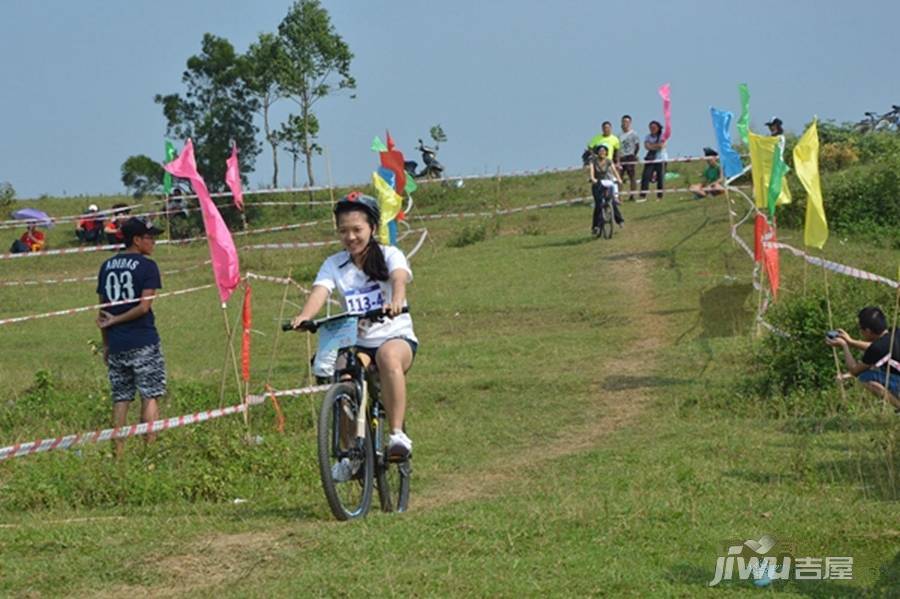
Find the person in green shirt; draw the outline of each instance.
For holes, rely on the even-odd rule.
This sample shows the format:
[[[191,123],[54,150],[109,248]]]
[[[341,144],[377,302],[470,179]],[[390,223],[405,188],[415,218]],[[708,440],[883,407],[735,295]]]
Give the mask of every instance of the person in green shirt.
[[[707,147],[702,151],[706,157],[707,165],[702,174],[702,182],[691,185],[689,189],[693,192],[695,198],[699,199],[711,195],[713,196],[721,194],[724,190],[722,172],[718,162],[718,153],[711,148]]]
[[[610,121],[604,121],[602,124],[602,133],[593,137],[588,144],[588,148],[596,153],[596,148],[601,145],[607,146],[609,159],[617,165],[620,160],[620,151],[621,147],[620,140],[612,132],[612,126]]]

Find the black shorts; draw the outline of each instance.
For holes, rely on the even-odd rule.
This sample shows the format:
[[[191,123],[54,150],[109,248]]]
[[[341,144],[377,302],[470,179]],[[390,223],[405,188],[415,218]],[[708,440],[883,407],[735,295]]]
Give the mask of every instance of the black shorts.
[[[368,356],[371,360],[373,364],[375,364],[376,355],[381,346],[374,348],[363,347],[357,346],[356,349],[358,353],[362,353]],[[394,339],[400,339],[404,341],[409,345],[412,352],[413,360],[414,361],[417,352],[418,344],[417,342],[405,337],[395,337],[385,341],[385,343]]]

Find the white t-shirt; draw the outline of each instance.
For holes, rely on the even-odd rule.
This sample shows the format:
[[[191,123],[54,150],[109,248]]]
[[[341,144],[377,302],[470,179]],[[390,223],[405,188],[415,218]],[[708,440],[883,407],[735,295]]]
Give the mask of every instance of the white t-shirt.
[[[336,289],[342,297],[345,310],[362,313],[379,308],[390,303],[392,298],[392,287],[390,281],[374,281],[355,265],[347,251],[342,251],[326,258],[313,284],[324,287],[331,293]],[[412,320],[409,314],[401,314],[393,318],[386,318],[380,323],[364,322],[360,324],[358,335],[358,346],[376,349],[391,338],[403,337],[418,343],[413,330]],[[401,250],[392,246],[380,246],[384,254],[389,274],[400,268],[409,274],[409,281],[412,282],[412,272],[405,256]]]

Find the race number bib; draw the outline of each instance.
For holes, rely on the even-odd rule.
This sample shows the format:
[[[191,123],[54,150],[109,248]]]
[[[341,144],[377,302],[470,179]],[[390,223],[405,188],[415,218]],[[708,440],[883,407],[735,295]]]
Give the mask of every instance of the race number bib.
[[[335,322],[325,323],[318,328],[318,345],[313,364],[313,373],[319,377],[331,377],[334,372],[334,367],[339,349],[356,346],[358,318],[346,318]]]
[[[362,314],[366,312],[378,309],[379,311],[384,305],[384,296],[378,283],[374,283],[365,287],[359,289],[349,290],[345,293],[345,300],[348,311],[355,314]]]

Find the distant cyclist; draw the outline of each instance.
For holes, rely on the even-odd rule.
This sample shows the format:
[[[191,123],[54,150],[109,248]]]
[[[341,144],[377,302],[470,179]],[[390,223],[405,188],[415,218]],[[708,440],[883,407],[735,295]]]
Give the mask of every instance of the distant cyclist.
[[[615,222],[622,228],[625,224],[619,208],[617,199],[618,185],[623,182],[615,165],[609,158],[609,148],[605,145],[598,145],[589,164],[592,195],[595,203],[592,224],[592,233],[598,236],[604,223],[602,209],[603,202],[608,201],[612,203]]]
[[[393,318],[386,318],[381,322],[362,322],[358,332],[357,349],[368,356],[377,364],[381,385],[381,398],[385,406],[391,430],[388,446],[388,455],[401,459],[411,455],[412,442],[403,429],[406,407],[406,374],[412,365],[418,346],[410,315],[401,311],[406,305],[406,286],[412,279],[412,272],[405,256],[399,248],[378,244],[376,237],[380,221],[380,210],[375,199],[357,192],[353,192],[337,202],[334,209],[339,237],[345,249],[327,258],[322,265],[314,282],[312,291],[300,313],[291,322],[295,328],[315,317],[335,289],[340,294],[348,311],[361,313],[380,308]],[[351,471],[340,477],[350,479]]]

